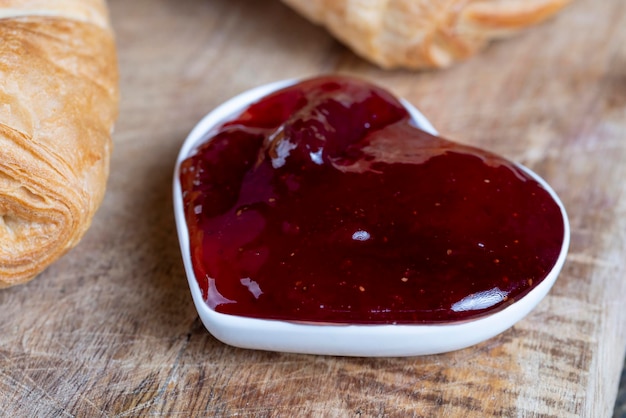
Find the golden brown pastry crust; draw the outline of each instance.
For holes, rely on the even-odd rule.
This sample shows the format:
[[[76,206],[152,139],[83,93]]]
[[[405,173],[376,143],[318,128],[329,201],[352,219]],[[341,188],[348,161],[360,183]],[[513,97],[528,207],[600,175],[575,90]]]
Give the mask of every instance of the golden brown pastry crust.
[[[117,114],[118,92],[118,76],[113,35],[108,23],[105,3],[101,0],[20,1],[16,0],[0,0],[0,288],[28,281],[75,245],[85,233],[103,197],[108,174],[111,149],[111,131]]]
[[[326,27],[331,33],[361,56],[384,68],[403,67],[416,69],[434,67],[446,67],[477,52],[492,39],[509,35],[519,30],[539,22],[554,14],[572,0],[282,0],[311,21]]]

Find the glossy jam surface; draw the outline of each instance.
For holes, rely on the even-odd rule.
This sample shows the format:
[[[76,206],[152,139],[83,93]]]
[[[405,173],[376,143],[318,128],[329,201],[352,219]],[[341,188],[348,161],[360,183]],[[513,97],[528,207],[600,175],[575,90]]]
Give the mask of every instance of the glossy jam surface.
[[[393,96],[378,87],[350,78],[326,77],[303,82],[266,97],[220,127],[181,165],[181,181],[194,270],[207,304],[216,311],[240,316],[314,322],[378,324],[397,323],[439,323],[471,319],[505,307],[540,283],[556,263],[563,242],[564,228],[561,210],[546,190],[517,166],[493,154],[438,138],[413,127],[405,109]]]

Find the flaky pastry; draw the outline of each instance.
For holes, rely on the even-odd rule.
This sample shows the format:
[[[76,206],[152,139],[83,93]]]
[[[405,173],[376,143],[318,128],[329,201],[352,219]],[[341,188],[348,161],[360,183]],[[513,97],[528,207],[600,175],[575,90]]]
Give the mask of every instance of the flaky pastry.
[[[117,114],[118,98],[118,75],[114,41],[105,0],[0,0],[0,288],[28,281],[78,243],[90,225],[92,217],[103,199],[108,174],[111,149],[111,132]]]
[[[446,67],[475,53],[493,39],[503,37],[542,21],[557,12],[572,0],[282,0],[311,21],[324,26],[338,39],[366,59],[384,68],[404,67],[413,69],[439,67]]]

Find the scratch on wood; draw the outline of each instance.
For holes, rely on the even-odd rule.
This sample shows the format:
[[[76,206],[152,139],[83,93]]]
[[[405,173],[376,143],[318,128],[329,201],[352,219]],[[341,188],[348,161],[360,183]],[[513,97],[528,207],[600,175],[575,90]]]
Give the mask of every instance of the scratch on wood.
[[[568,259],[568,262],[574,262],[582,264],[609,268],[617,266],[617,262],[609,260],[583,253],[571,253],[567,255]]]

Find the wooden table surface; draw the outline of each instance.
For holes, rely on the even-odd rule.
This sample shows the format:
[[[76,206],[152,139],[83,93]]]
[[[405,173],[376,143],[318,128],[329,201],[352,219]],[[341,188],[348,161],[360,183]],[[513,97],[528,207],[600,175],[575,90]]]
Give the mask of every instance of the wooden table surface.
[[[356,57],[321,29],[308,23],[276,0],[110,0],[110,6],[119,48],[122,99],[107,197],[83,242],[30,284],[0,291],[0,414],[7,416],[262,416],[455,416],[472,417],[507,416],[610,417],[626,346],[626,6],[625,0],[577,0],[556,18],[515,38],[492,45],[481,55],[446,71],[383,71]],[[418,106],[446,137],[489,149],[529,166],[552,184],[568,209],[572,230],[571,250],[563,271],[551,293],[528,317],[501,335],[475,347],[444,355],[408,358],[341,358],[251,351],[224,346],[205,331],[194,309],[184,274],[175,231],[171,199],[171,178],[177,152],[192,126],[218,103],[248,88],[275,80],[331,72],[353,74],[375,81]]]

